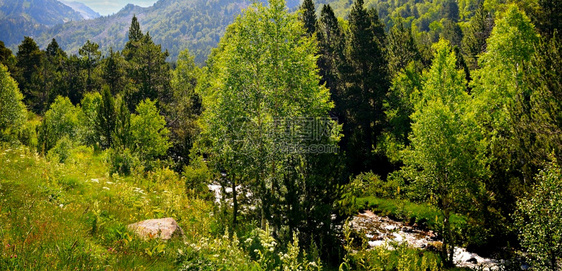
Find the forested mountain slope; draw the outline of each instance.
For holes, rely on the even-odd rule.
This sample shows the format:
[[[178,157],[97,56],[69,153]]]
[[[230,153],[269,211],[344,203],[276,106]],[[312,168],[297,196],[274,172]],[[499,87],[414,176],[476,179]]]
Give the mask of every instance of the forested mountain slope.
[[[68,6],[56,0],[0,0],[0,40],[4,41],[7,45],[18,44],[23,39],[23,35],[33,36],[45,30],[49,27],[71,21],[76,21],[84,19],[80,14]]]
[[[156,44],[161,44],[163,48],[168,50],[170,54],[169,60],[175,60],[182,49],[187,48],[196,56],[196,61],[200,63],[204,61],[212,48],[218,43],[226,28],[243,9],[250,5],[252,1],[246,0],[160,0],[152,6],[145,8],[132,5],[127,6],[114,15],[102,17],[91,21],[71,22],[51,28],[37,39],[39,45],[44,48],[54,37],[63,49],[74,54],[88,39],[102,45],[102,51],[107,52],[111,46],[114,50],[121,50],[127,40],[127,32],[132,17],[136,15],[143,31],[148,31]],[[295,8],[298,4],[299,0],[291,0],[287,3],[289,8]]]
[[[91,9],[91,8],[84,4],[79,2],[71,1],[60,1],[74,10],[80,13],[83,18],[86,19],[94,19],[100,17],[101,15],[97,12]]]

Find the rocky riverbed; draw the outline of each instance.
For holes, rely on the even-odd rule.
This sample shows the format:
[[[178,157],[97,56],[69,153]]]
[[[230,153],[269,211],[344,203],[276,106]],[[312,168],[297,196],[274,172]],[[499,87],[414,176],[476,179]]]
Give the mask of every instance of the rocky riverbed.
[[[363,232],[368,239],[368,243],[370,247],[385,246],[392,250],[392,243],[401,243],[406,242],[413,247],[423,249],[438,249],[443,245],[434,232],[407,225],[401,222],[393,220],[387,217],[380,216],[370,211],[366,211],[355,216],[351,222],[351,227],[357,231]],[[469,252],[464,248],[456,247],[454,254],[454,262],[459,267],[464,267],[481,270],[500,270],[500,261],[482,257],[474,253]]]

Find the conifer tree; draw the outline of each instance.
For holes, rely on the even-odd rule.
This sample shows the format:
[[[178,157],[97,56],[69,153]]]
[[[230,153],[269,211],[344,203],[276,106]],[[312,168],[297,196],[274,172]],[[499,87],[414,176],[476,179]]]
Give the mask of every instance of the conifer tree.
[[[114,51],[111,46],[107,57],[103,59],[101,64],[102,68],[102,72],[101,76],[104,81],[109,87],[110,90],[113,95],[124,92],[127,83],[125,67],[126,63],[123,57],[119,51]]]
[[[99,63],[101,57],[101,53],[99,50],[99,44],[98,44],[89,40],[79,49],[79,55],[82,56],[82,62],[87,71],[86,84],[86,91],[91,92],[95,87],[95,80],[92,73],[93,71]]]
[[[311,35],[316,32],[318,23],[317,22],[316,12],[315,7],[313,0],[304,0],[300,8],[302,13],[300,14],[301,18],[300,18],[303,23],[305,28],[308,35]]]
[[[18,47],[18,52],[16,56],[16,72],[14,76],[17,81],[24,96],[24,101],[31,110],[36,113],[42,113],[45,105],[40,101],[40,97],[43,95],[41,72],[45,58],[44,53],[39,48],[33,39],[29,37],[25,37],[21,44]]]
[[[466,31],[463,36],[461,44],[463,53],[467,56],[466,59],[468,65],[471,70],[478,69],[478,59],[480,54],[486,51],[486,41],[492,31],[493,25],[493,20],[490,14],[484,7],[483,1],[482,0],[474,16],[470,20]]]
[[[321,78],[320,83],[321,85],[325,83],[331,94],[332,99],[334,100],[335,106],[331,114],[342,122],[344,115],[344,87],[342,74],[345,69],[345,58],[344,54],[345,42],[345,35],[330,5],[323,5],[322,9],[317,33],[319,52],[318,65]]]
[[[108,148],[112,146],[113,140],[113,133],[115,129],[116,115],[115,104],[114,99],[110,92],[109,87],[105,86],[102,90],[102,99],[100,104],[98,108],[96,124],[96,129],[101,140],[100,144],[102,148]]]
[[[166,63],[166,59],[169,55],[167,51],[163,52],[161,46],[154,43],[149,33],[145,35],[141,32],[139,24],[135,16],[133,18],[129,32],[129,40],[125,46],[123,53],[125,59],[128,63],[127,70],[128,77],[132,82],[132,86],[129,93],[126,93],[126,99],[131,111],[135,110],[137,104],[141,101],[147,98],[164,103],[169,102],[170,94],[170,68],[168,63]]]
[[[346,75],[346,99],[345,103],[346,113],[344,131],[343,147],[348,154],[348,167],[355,173],[373,169],[377,158],[373,153],[377,143],[377,138],[382,132],[384,124],[383,102],[389,87],[387,63],[383,55],[384,31],[374,10],[368,12],[363,6],[363,0],[357,0],[352,7],[349,17],[349,33],[346,51],[346,57],[350,69]]]
[[[421,61],[421,57],[413,37],[410,29],[405,28],[401,18],[391,29],[390,29],[387,42],[386,50],[390,75],[393,76],[406,67],[411,61]]]

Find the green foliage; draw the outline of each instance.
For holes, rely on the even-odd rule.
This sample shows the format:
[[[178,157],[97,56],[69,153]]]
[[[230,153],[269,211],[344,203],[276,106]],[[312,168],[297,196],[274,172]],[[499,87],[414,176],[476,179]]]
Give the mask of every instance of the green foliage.
[[[86,93],[80,104],[81,106],[81,110],[78,116],[79,122],[79,129],[78,133],[80,140],[78,141],[82,144],[89,146],[96,146],[100,142],[99,135],[97,132],[97,128],[96,124],[98,120],[98,110],[102,103],[102,96],[97,92],[90,93]]]
[[[300,9],[301,11],[300,18],[299,18],[303,23],[307,34],[311,35],[316,32],[318,25],[318,24],[316,16],[316,11],[314,3],[312,0],[304,0],[301,5]]]
[[[143,171],[139,167],[142,165],[138,157],[127,148],[120,148],[118,149],[110,149],[108,153],[108,162],[110,166],[109,172],[113,174],[114,173],[118,173],[122,175],[127,176],[136,171]]]
[[[284,240],[290,240],[292,231],[300,228],[305,232],[303,214],[311,212],[321,201],[305,195],[330,195],[332,184],[323,179],[315,179],[311,157],[317,155],[282,150],[286,147],[305,147],[310,144],[323,144],[333,147],[338,139],[338,126],[328,118],[328,111],[332,106],[327,88],[319,85],[319,77],[316,73],[316,45],[313,39],[306,36],[305,31],[296,16],[286,11],[283,1],[272,0],[267,8],[256,4],[253,9],[248,9],[228,30],[213,58],[201,90],[205,111],[202,116],[202,134],[198,146],[203,154],[207,155],[210,167],[217,173],[224,172],[228,176],[221,185],[234,188],[238,185],[247,186],[256,198],[262,228],[269,219]],[[297,120],[314,120],[327,127],[315,142],[287,134],[286,125],[297,134],[307,134],[312,135],[313,131]],[[233,196],[233,225],[237,222],[237,197]],[[324,212],[313,219],[329,218],[331,212]],[[306,234],[314,232],[315,225],[307,225]],[[330,205],[322,207],[329,210]],[[300,203],[310,199],[306,204]]]
[[[531,260],[534,268],[541,270],[560,270],[562,262],[562,172],[555,158],[536,177],[537,184],[533,187],[533,192],[525,198],[518,201],[517,208],[515,215],[520,241],[528,256]]]
[[[194,58],[186,48],[179,56],[176,68],[172,73],[171,85],[173,95],[171,101],[165,105],[165,110],[168,125],[170,129],[170,140],[173,145],[171,150],[176,156],[177,167],[181,169],[188,161],[191,149],[200,131],[200,127],[196,122],[202,112],[201,97],[196,91],[197,84],[202,72],[200,68],[195,65]]]
[[[137,113],[132,115],[130,120],[131,138],[131,149],[145,165],[149,165],[150,162],[164,155],[170,146],[168,139],[169,130],[165,127],[166,123],[164,117],[159,114],[159,110],[156,108],[155,101],[151,101],[150,99],[146,99],[139,104],[136,109]]]
[[[96,88],[94,79],[92,74],[94,69],[98,66],[101,57],[101,53],[99,50],[99,44],[87,40],[85,44],[79,49],[79,55],[82,56],[82,61],[83,65],[86,69],[87,73],[86,84],[86,92],[91,92],[95,88]]]
[[[101,100],[99,106],[96,108],[97,112],[95,122],[95,129],[97,136],[100,140],[100,145],[104,148],[108,148],[112,146],[112,138],[116,125],[116,115],[115,104],[114,99],[110,91],[109,87],[105,86],[102,91]]]
[[[59,96],[55,100],[53,104],[51,104],[50,109],[46,112],[41,125],[39,128],[39,148],[41,152],[46,153],[57,144],[57,141],[65,136],[70,139],[76,140],[79,126],[80,125],[78,117],[81,109],[75,107],[68,98],[64,98]]]
[[[39,48],[33,39],[29,37],[26,37],[18,47],[18,51],[16,57],[17,64],[16,67],[16,72],[13,77],[19,82],[19,86],[24,96],[24,101],[34,113],[42,113],[48,105],[44,103],[46,99],[42,99],[45,93],[43,93],[42,84],[41,72],[45,56],[43,52]]]
[[[186,192],[191,195],[197,196],[203,198],[209,198],[213,195],[210,195],[208,186],[212,179],[212,172],[208,168],[206,164],[201,157],[197,157],[191,161],[190,165],[184,167],[182,175],[185,179]]]
[[[161,103],[167,103],[170,96],[170,67],[166,60],[169,55],[167,51],[162,52],[161,46],[154,43],[149,33],[142,34],[136,17],[134,17],[131,24],[130,31],[130,39],[125,46],[123,53],[124,58],[128,62],[127,69],[128,78],[132,81],[132,86],[128,88],[126,95],[126,100],[131,111],[143,100],[148,98],[154,100],[158,99]]]
[[[514,211],[516,199],[523,196],[528,192],[529,184],[537,172],[537,168],[542,167],[543,159],[535,159],[534,155],[539,154],[534,146],[537,138],[532,124],[530,97],[537,95],[535,89],[529,86],[529,63],[534,53],[538,41],[538,37],[528,17],[514,5],[508,5],[503,13],[497,14],[496,25],[487,41],[487,51],[479,57],[481,69],[473,72],[474,79],[471,83],[475,116],[479,129],[487,144],[485,156],[489,159],[490,177],[484,179],[486,188],[479,200],[482,204],[481,209],[482,219],[494,233],[488,236],[497,236],[498,241],[508,239],[500,236],[506,236],[510,227],[508,217]],[[547,148],[546,153],[551,152],[551,148]]]
[[[9,141],[13,140],[24,124],[27,116],[27,111],[22,101],[23,100],[23,96],[19,90],[17,84],[8,71],[7,67],[0,63],[0,141]]]
[[[462,206],[467,207],[470,195],[478,191],[479,179],[486,175],[486,159],[482,156],[484,145],[482,141],[470,107],[470,98],[465,90],[466,84],[463,72],[456,70],[456,57],[449,46],[448,42],[442,40],[435,46],[436,54],[431,68],[425,75],[426,79],[422,92],[422,98],[415,106],[415,110],[412,116],[412,133],[410,137],[411,143],[410,148],[404,151],[405,172],[413,181],[416,191],[444,212],[443,229],[444,238],[443,257],[451,264],[454,242],[451,232],[449,217],[451,211],[457,210]]]
[[[383,180],[377,175],[371,172],[363,173],[358,175],[348,184],[347,184],[345,189],[350,191],[355,197],[363,197],[370,196],[386,198],[395,198],[399,196],[404,193],[404,184],[396,179]]]
[[[372,169],[375,163],[384,163],[384,158],[378,157],[374,149],[377,145],[384,126],[383,102],[390,84],[386,59],[383,54],[386,39],[383,26],[378,17],[376,10],[372,9],[368,10],[363,6],[363,0],[356,0],[349,15],[349,30],[345,53],[349,69],[344,75],[344,81],[346,85],[344,102],[341,104],[344,115],[341,121],[345,123],[343,133],[342,148],[348,157],[347,166],[350,171],[355,174]],[[383,174],[387,172],[379,172]]]
[[[75,146],[74,142],[65,135],[61,138],[57,140],[56,144],[53,148],[49,150],[46,156],[46,158],[50,161],[57,163],[65,163],[66,161],[69,157],[72,150]]]
[[[185,242],[197,242],[204,238],[213,238],[208,232],[214,219],[209,215],[212,210],[211,203],[200,200],[188,198],[185,194],[184,186],[178,174],[172,171],[160,170],[147,176],[143,174],[124,178],[117,175],[109,176],[103,154],[95,154],[92,148],[74,147],[64,164],[52,163],[25,148],[0,148],[0,220],[0,267],[10,270],[66,270],[70,269],[103,270],[110,266],[115,269],[132,270],[172,270],[180,268],[180,263],[175,261],[180,257],[179,249],[185,250]],[[143,240],[127,229],[125,225],[154,217],[174,217],[185,231],[186,237],[163,242],[158,240]],[[91,232],[95,220],[95,235]]]
[[[366,244],[366,240],[355,240],[353,236],[353,231],[346,222],[343,229],[345,245],[344,246],[347,252],[343,262],[339,267],[339,271],[356,270],[415,270],[424,271],[429,270],[431,271],[442,270],[443,265],[439,256],[431,252],[423,251],[409,247],[406,243],[400,244],[387,244],[387,246],[380,246],[370,249],[365,249]],[[362,247],[356,247],[356,241],[362,242]]]

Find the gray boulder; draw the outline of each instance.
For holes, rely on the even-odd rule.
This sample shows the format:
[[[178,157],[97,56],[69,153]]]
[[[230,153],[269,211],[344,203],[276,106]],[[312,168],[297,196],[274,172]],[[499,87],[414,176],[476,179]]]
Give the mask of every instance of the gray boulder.
[[[141,237],[145,239],[154,238],[159,238],[163,240],[167,240],[173,237],[179,237],[184,235],[184,233],[177,223],[173,218],[163,218],[161,219],[152,219],[146,220],[131,224],[127,226],[128,229],[134,232]]]

